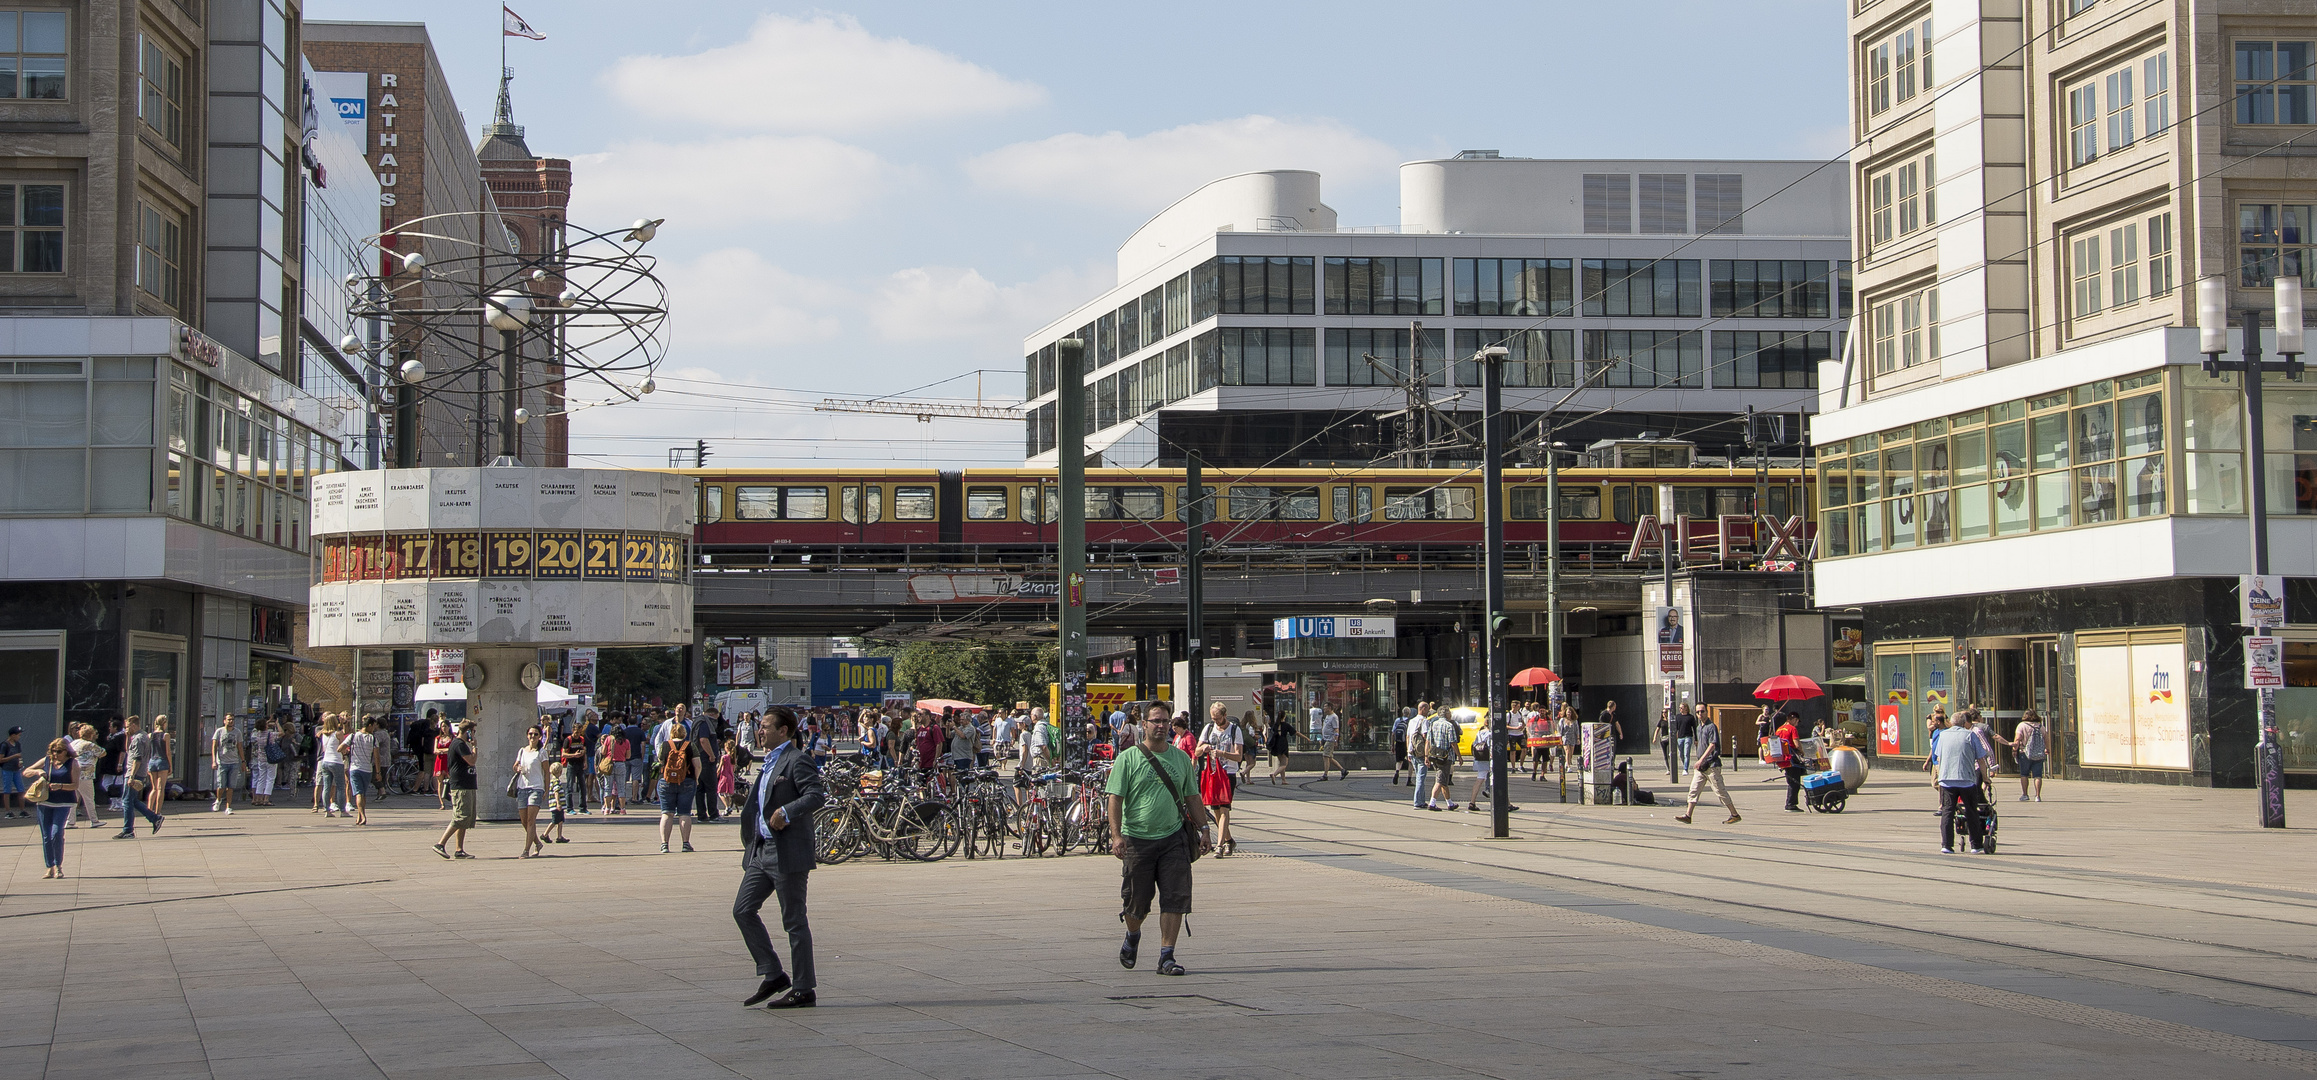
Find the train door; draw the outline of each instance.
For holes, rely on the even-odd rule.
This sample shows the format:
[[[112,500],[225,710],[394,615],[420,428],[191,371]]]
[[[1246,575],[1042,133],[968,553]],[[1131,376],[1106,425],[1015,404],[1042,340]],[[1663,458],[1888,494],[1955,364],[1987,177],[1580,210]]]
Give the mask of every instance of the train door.
[[[944,470],[939,473],[937,508],[938,522],[938,543],[947,546],[962,544],[963,538],[964,481],[962,471]]]

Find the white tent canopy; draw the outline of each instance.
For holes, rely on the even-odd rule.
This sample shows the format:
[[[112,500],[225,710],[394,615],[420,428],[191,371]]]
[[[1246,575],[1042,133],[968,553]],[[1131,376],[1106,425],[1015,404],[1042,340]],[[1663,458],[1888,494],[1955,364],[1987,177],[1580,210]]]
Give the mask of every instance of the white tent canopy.
[[[415,698],[418,702],[437,701],[465,701],[468,692],[462,683],[453,682],[424,683],[416,689]],[[575,708],[581,703],[566,687],[544,680],[538,685],[536,693],[538,705],[543,708]]]

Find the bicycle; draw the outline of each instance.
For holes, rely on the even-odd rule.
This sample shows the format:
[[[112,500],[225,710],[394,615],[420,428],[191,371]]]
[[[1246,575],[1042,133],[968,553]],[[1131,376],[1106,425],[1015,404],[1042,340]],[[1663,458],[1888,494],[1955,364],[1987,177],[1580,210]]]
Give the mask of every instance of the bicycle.
[[[384,790],[389,794],[406,795],[419,793],[422,789],[422,782],[425,775],[416,756],[404,755],[397,758],[390,766],[383,781]]]

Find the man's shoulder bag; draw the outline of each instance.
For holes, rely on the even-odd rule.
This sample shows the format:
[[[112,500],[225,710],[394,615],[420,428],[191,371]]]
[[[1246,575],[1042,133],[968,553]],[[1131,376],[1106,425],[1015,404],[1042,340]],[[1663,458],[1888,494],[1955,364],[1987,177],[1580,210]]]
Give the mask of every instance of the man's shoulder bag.
[[[1144,746],[1138,743],[1135,748],[1169,791],[1182,815],[1184,831],[1192,835],[1188,842],[1190,860],[1194,862],[1204,854],[1203,845],[1197,837],[1196,817],[1164,764]]]

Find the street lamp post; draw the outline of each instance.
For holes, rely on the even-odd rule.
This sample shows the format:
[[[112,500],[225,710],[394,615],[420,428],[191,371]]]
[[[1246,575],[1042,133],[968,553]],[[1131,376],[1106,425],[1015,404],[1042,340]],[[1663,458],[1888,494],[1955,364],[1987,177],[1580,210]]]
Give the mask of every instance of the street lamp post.
[[[2234,372],[2243,374],[2248,423],[2250,555],[2254,576],[2269,573],[2263,383],[2265,374],[2275,370],[2297,380],[2304,366],[2299,361],[2305,340],[2300,278],[2279,277],[2274,281],[2277,351],[2284,360],[2273,363],[2262,358],[2259,311],[2248,308],[2241,313],[2241,359],[2233,361],[2221,360],[2227,346],[2229,285],[2224,277],[2213,276],[2198,281],[2199,350],[2205,354],[2204,370],[2209,373]],[[2259,687],[2259,737],[2256,754],[2260,825],[2265,828],[2285,828],[2282,751],[2276,712],[2275,687]],[[2252,628],[2255,635],[2266,636],[2274,627],[2263,621]]]
[[[1508,674],[1505,669],[1506,592],[1504,558],[1504,519],[1502,469],[1505,419],[1502,408],[1503,368],[1510,351],[1500,344],[1482,349],[1476,355],[1482,369],[1483,400],[1482,411],[1486,661],[1487,703],[1489,710],[1489,772],[1492,789],[1492,837],[1509,838],[1509,762],[1505,717]]]

